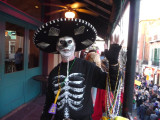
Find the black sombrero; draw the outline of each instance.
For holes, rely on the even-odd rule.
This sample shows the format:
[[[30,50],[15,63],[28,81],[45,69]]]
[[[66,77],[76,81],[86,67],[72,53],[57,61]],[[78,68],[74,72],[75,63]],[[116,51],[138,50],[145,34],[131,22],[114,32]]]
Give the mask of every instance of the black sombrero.
[[[58,53],[56,49],[56,45],[59,38],[61,37],[68,36],[73,37],[76,43],[76,51],[79,51],[84,49],[88,47],[93,44],[96,38],[97,33],[96,30],[93,25],[92,25],[88,22],[84,20],[75,18],[71,19],[64,18],[60,18],[60,19],[53,20],[46,23],[39,27],[36,31],[33,38],[35,45],[41,50],[45,52],[52,53]]]

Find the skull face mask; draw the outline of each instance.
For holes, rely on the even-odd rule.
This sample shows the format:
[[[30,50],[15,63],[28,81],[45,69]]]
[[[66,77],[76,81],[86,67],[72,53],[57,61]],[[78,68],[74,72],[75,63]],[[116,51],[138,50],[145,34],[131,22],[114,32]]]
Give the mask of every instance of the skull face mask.
[[[63,37],[59,38],[59,40],[57,44],[57,48],[56,46],[57,50],[58,51],[59,51],[62,56],[62,57],[67,58],[69,58],[73,56],[75,51],[75,43],[72,37],[64,36],[66,37]]]

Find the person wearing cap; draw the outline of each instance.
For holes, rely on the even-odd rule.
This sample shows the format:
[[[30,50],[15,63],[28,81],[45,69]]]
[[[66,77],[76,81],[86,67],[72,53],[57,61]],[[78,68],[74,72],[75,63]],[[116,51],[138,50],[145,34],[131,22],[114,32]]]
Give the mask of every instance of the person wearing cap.
[[[75,57],[74,54],[75,51],[80,51],[85,49],[93,44],[96,38],[97,32],[93,25],[84,20],[80,19],[73,19],[62,18],[53,20],[46,23],[40,27],[36,31],[33,39],[36,46],[41,50],[48,53],[61,54],[62,62],[60,63],[50,72],[48,80],[48,86],[46,95],[46,99],[43,111],[41,116],[41,120],[50,120],[54,118],[54,120],[92,120],[91,116],[93,112],[93,103],[91,95],[91,88],[96,87],[102,89],[106,89],[106,79],[109,74],[110,77],[110,82],[112,90],[114,90],[115,84],[117,80],[118,76],[119,65],[118,64],[118,55],[121,48],[120,44],[115,44],[111,45],[110,50],[106,50],[105,54],[109,62],[110,67],[109,68],[109,73],[102,72],[100,68],[86,60]]]

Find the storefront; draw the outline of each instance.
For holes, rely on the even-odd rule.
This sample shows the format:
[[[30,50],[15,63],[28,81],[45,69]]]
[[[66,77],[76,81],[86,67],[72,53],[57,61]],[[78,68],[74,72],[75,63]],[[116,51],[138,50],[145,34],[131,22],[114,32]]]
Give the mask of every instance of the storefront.
[[[160,85],[160,69],[156,67],[153,67],[145,66],[143,70],[143,76],[145,76],[148,83],[150,83],[150,81],[153,81],[155,85],[156,83],[159,87]]]
[[[0,1],[0,118],[7,114],[16,108],[23,104],[28,102],[40,94],[41,91],[40,87],[41,87],[39,82],[32,79],[33,76],[38,75],[42,73],[42,54],[34,45],[32,40],[34,33],[34,32],[37,28],[38,25],[39,27],[42,23],[34,18],[5,3]]]

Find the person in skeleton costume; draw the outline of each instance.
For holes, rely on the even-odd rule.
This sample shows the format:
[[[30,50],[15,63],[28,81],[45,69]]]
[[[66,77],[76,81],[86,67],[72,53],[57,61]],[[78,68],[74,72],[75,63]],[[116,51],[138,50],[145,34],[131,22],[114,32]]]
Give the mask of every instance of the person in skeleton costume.
[[[60,18],[60,19],[53,20],[46,23],[40,27],[36,31],[33,39],[36,46],[41,50],[48,53],[53,53],[55,54],[60,53],[63,61],[59,64],[50,72],[48,80],[48,86],[45,103],[42,115],[40,120],[51,120],[54,113],[54,120],[92,120],[91,116],[93,112],[93,104],[91,94],[91,88],[94,87],[105,89],[106,85],[106,78],[108,74],[111,80],[111,87],[114,91],[115,82],[117,78],[118,70],[118,56],[121,46],[117,44],[111,45],[110,50],[106,52],[106,56],[109,61],[110,65],[109,70],[110,70],[109,74],[105,72],[102,72],[100,68],[86,60],[75,57],[74,54],[75,51],[79,51],[85,49],[94,43],[97,34],[95,29],[93,25],[84,20],[75,18],[75,19]]]

